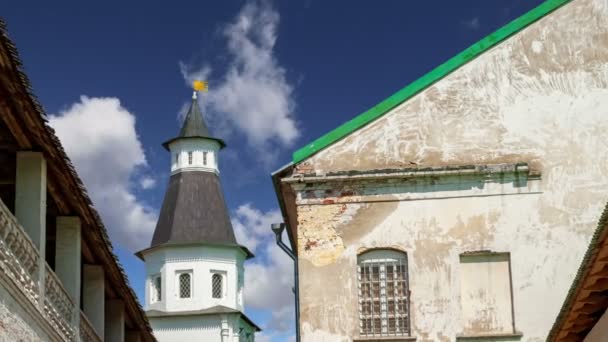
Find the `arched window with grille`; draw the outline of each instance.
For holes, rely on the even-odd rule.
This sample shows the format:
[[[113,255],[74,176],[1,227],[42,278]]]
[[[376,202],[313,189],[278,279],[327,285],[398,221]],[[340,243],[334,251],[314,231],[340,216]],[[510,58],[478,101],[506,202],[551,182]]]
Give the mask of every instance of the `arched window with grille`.
[[[223,294],[223,278],[221,274],[215,273],[212,277],[212,297],[215,298],[222,298]]]
[[[181,273],[179,276],[179,297],[182,298],[190,298],[191,296],[191,274],[189,273]]]
[[[410,315],[407,254],[399,251],[388,249],[379,249],[366,252],[358,256],[358,281],[359,301],[360,333],[361,337],[410,336]]]

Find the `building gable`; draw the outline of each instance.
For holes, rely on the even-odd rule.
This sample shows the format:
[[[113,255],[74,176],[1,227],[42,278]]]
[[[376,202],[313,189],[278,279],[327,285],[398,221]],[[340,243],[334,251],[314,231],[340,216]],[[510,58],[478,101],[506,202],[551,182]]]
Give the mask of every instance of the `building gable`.
[[[570,1],[564,0],[549,0],[488,36],[364,113],[295,152],[292,161],[297,164],[326,159],[330,154],[333,159],[337,154],[329,152],[319,158],[326,150],[345,151],[344,145],[351,145],[352,153],[361,154],[365,146],[354,146],[352,135],[364,135],[361,131],[373,126],[377,129],[383,124],[378,124],[378,119],[384,119],[384,125],[393,125],[396,118],[388,119],[391,113],[409,111],[417,114],[407,118],[413,126],[420,126],[421,131],[428,128],[416,121],[442,120],[439,114],[450,112],[465,119],[467,115],[487,116],[484,110],[502,115],[497,99],[524,95],[526,83],[530,83],[530,78],[538,78],[543,71],[550,75],[568,72],[573,63],[580,63],[576,56],[568,54],[572,44],[576,44],[584,56],[591,56],[598,45],[592,47],[585,38],[592,40],[591,36],[604,31],[597,21],[606,19],[598,15],[598,2],[588,1],[577,1],[568,8],[558,11],[553,15],[547,16]],[[397,139],[388,149],[393,149],[394,159],[404,160],[407,153],[409,161],[416,162],[410,155],[418,155],[419,151],[408,153],[399,144],[401,139]],[[431,132],[411,132],[412,136],[400,135],[411,143]],[[402,167],[402,165],[386,163],[369,167]],[[567,32],[567,27],[586,27],[585,29]],[[356,156],[354,161],[362,163],[355,168],[364,167],[364,160]],[[512,83],[521,92],[508,91]],[[432,112],[434,117],[424,117],[424,111]],[[483,91],[478,88],[494,88],[495,92]],[[386,132],[389,140],[397,132]],[[542,23],[529,26],[543,18]],[[344,155],[345,159],[352,159],[350,155]],[[532,84],[536,86],[547,86],[542,84]]]

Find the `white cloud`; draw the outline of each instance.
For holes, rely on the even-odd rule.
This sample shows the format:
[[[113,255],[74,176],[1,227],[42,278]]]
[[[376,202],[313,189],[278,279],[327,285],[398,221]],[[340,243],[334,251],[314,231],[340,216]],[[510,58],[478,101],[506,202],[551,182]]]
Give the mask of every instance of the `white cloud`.
[[[140,179],[140,185],[142,189],[146,190],[154,188],[156,185],[156,179],[153,178],[149,176],[145,176]]]
[[[285,68],[280,65],[273,52],[277,37],[277,29],[280,16],[266,1],[248,3],[241,10],[233,22],[226,26],[223,31],[230,57],[227,71],[218,83],[210,82],[210,90],[204,100],[207,111],[212,117],[212,121],[220,126],[228,126],[245,135],[254,148],[267,151],[272,146],[284,146],[292,144],[300,135],[295,119],[295,104],[292,85],[287,81]],[[190,66],[180,63],[182,73],[189,84],[196,78],[208,78],[212,69],[206,64],[201,67]]]
[[[282,222],[281,212],[277,209],[268,211],[269,212],[264,213],[253,207],[248,203],[238,207],[236,211],[236,215],[232,218],[232,222],[237,240],[242,244],[255,253],[259,245],[266,240],[274,237],[271,233],[270,224],[275,223]]]
[[[275,237],[270,228],[270,224],[282,222],[282,218],[278,209],[263,212],[253,207],[249,203],[241,206],[236,210],[236,214],[232,219],[237,241],[250,249],[259,256],[246,264],[245,281],[245,304],[257,309],[268,310],[272,312],[272,319],[266,329],[275,332],[284,332],[293,328],[294,316],[294,302],[295,298],[292,289],[294,285],[294,263],[275,243]],[[286,244],[290,244],[284,232],[283,240]]]
[[[473,17],[473,18],[464,22],[464,25],[468,28],[474,30],[478,29],[480,26],[480,18],[478,17]]]
[[[72,162],[83,181],[93,202],[103,219],[112,240],[134,251],[147,246],[156,220],[156,214],[134,195],[132,180],[138,177],[138,171],[147,164],[143,149],[135,130],[135,116],[123,107],[117,98],[90,98],[83,95],[79,101],[66,110],[49,117],[49,123],[55,130]],[[152,186],[153,179],[145,176],[139,180],[142,187]]]

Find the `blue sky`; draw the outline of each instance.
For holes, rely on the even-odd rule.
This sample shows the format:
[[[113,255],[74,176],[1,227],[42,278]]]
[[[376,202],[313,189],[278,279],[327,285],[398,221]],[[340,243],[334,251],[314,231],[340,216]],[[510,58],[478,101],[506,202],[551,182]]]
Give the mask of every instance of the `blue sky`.
[[[209,80],[211,91],[202,98],[204,110],[212,130],[229,144],[220,157],[223,186],[238,237],[256,252],[257,258],[248,265],[246,278],[248,313],[265,331],[260,341],[287,341],[293,330],[290,261],[273,245],[268,224],[280,219],[269,173],[290,161],[292,151],[359,114],[501,26],[539,4],[541,0],[393,1],[364,1],[305,1],[242,1],[182,1],[177,5],[162,1],[130,2],[10,2],[4,5],[2,15],[19,50],[33,87],[77,168],[105,222],[117,252],[138,295],[143,294],[144,272],[142,263],[131,254],[148,243],[169,175],[169,157],[160,144],[177,133],[180,113],[192,94],[186,82],[201,75]]]

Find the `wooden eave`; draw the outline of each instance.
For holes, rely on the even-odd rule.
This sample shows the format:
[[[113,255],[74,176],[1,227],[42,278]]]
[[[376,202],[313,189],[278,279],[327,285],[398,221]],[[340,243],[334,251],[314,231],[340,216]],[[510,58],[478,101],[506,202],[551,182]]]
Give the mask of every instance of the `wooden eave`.
[[[604,210],[590,244],[560,312],[546,341],[562,342],[571,341],[582,341],[600,319],[608,307],[608,205]]]

